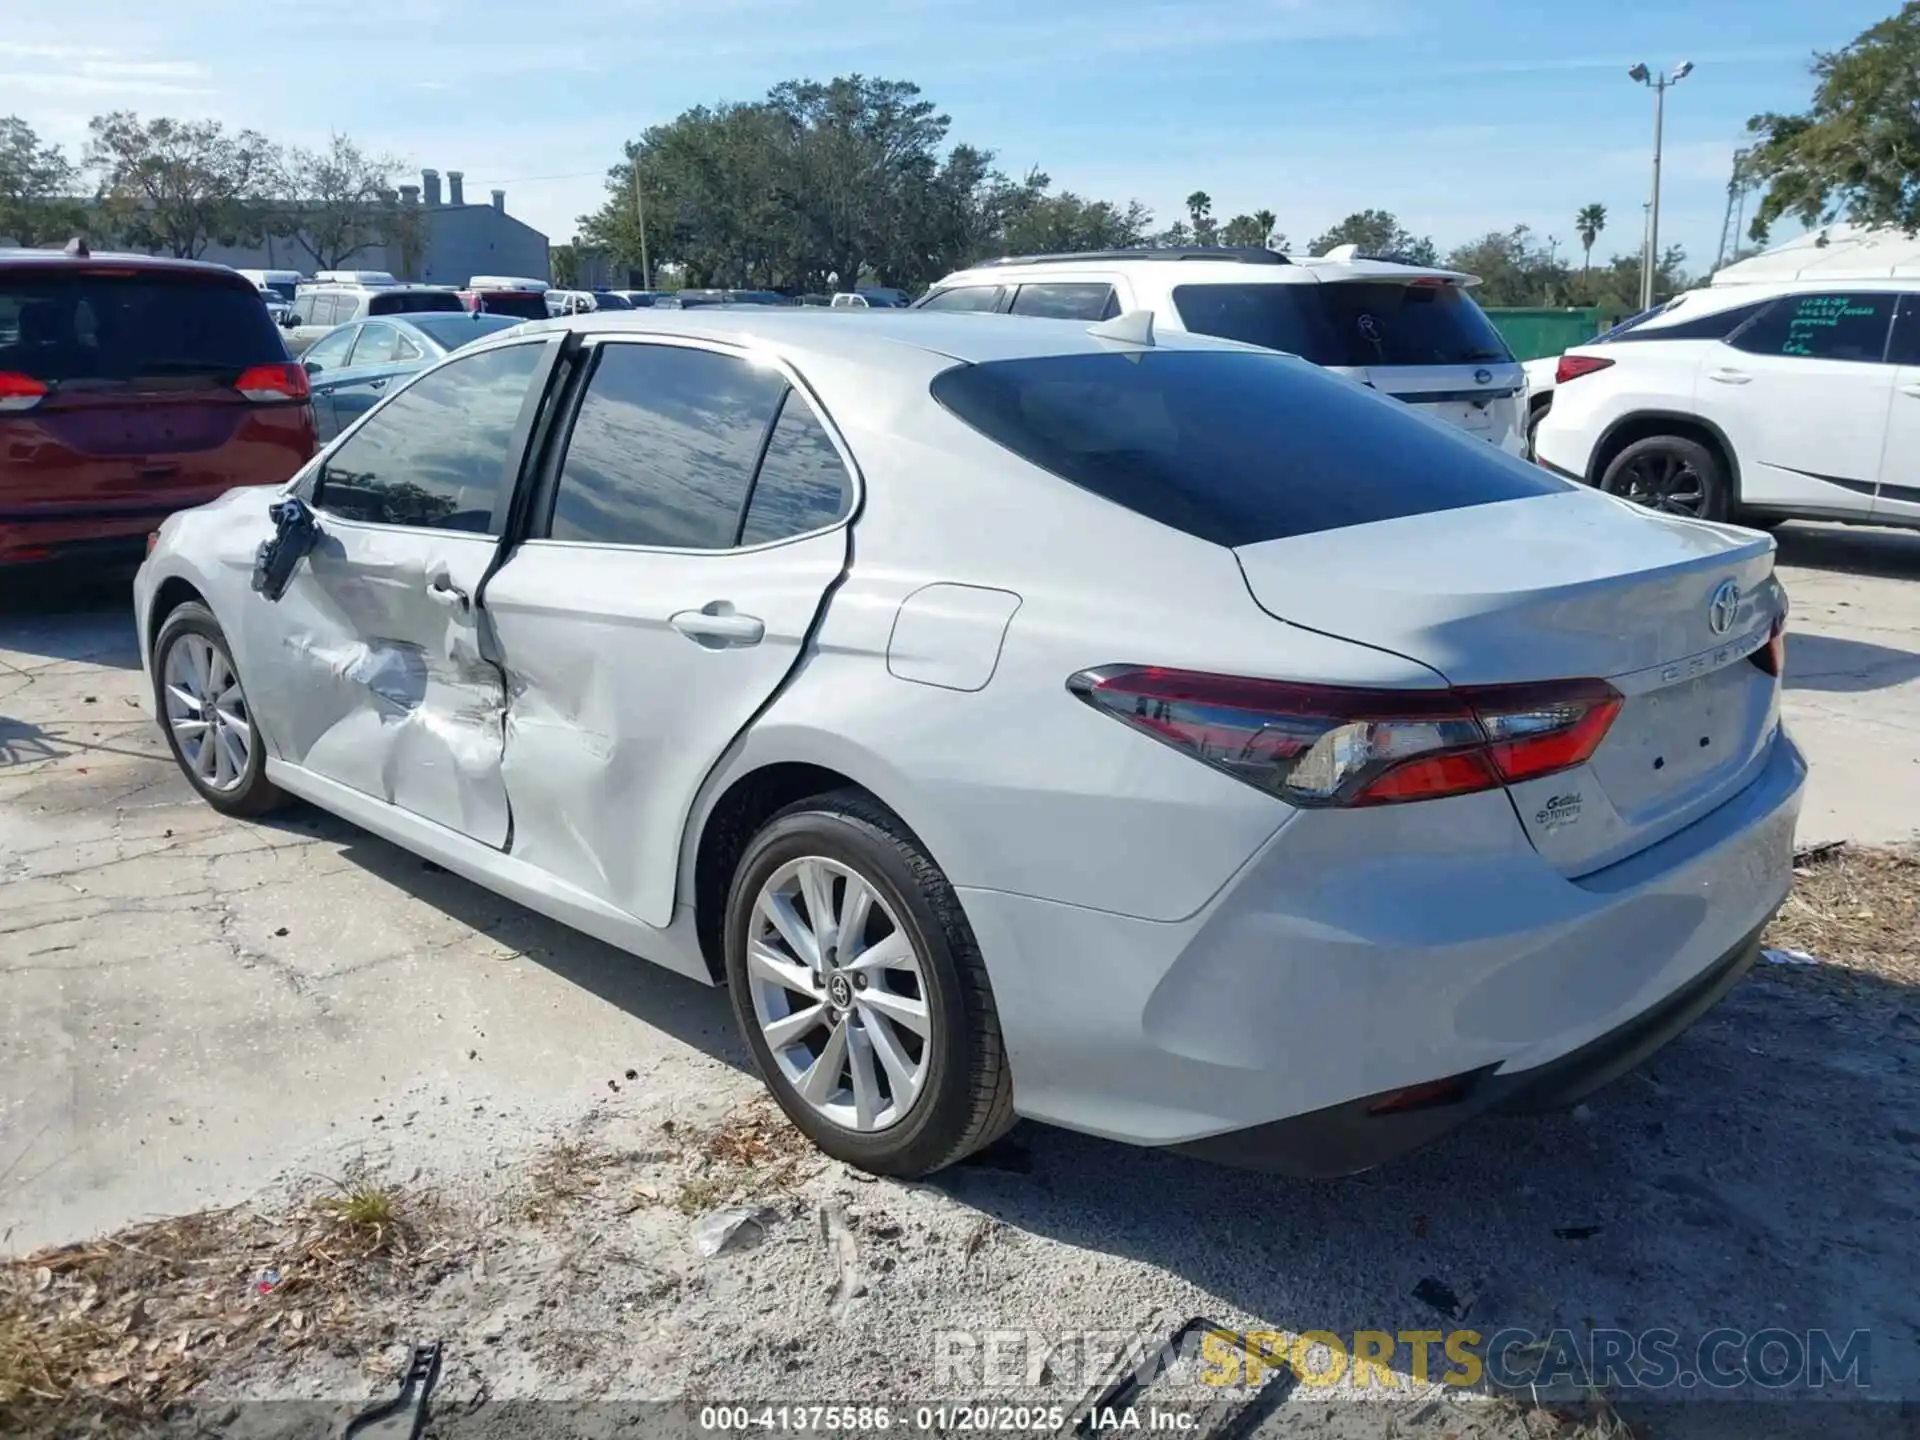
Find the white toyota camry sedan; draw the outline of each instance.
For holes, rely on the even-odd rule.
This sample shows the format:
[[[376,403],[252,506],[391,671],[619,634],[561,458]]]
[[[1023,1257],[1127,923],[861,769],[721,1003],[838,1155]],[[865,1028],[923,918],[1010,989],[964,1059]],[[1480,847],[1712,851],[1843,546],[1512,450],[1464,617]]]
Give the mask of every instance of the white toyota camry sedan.
[[[1622,1073],[1701,1014],[1741,976],[1786,889],[1805,765],[1778,719],[1785,601],[1764,534],[1652,513],[1573,484],[1301,360],[1198,336],[1154,334],[1144,313],[1098,323],[765,308],[594,314],[514,328],[427,369],[348,428],[281,491],[241,490],[165,521],[137,582],[137,621],[158,718],[187,777],[212,806],[245,817],[298,796],[550,916],[704,983],[725,984],[763,1078],[794,1122],[828,1153],[880,1174],[928,1173],[991,1141],[1019,1116],[1231,1162],[1324,1176],[1372,1166],[1484,1111],[1559,1106]]]

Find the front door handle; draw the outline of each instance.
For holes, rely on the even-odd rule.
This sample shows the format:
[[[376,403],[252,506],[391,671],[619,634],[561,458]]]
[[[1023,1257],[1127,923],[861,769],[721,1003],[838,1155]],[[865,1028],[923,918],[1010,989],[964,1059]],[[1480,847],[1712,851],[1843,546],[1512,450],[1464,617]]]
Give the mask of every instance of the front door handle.
[[[676,631],[708,648],[720,648],[757,645],[765,636],[765,624],[760,618],[736,612],[730,602],[714,601],[699,609],[678,612],[671,616],[669,622]]]
[[[1709,378],[1723,384],[1742,384],[1749,383],[1752,377],[1747,373],[1729,369],[1721,369],[1709,373]]]
[[[388,384],[388,378],[382,377],[373,379],[368,382],[369,388],[376,391],[383,389]]]
[[[426,592],[427,598],[438,604],[464,612],[469,608],[470,598],[466,592],[453,584],[443,573],[436,576],[429,582]]]

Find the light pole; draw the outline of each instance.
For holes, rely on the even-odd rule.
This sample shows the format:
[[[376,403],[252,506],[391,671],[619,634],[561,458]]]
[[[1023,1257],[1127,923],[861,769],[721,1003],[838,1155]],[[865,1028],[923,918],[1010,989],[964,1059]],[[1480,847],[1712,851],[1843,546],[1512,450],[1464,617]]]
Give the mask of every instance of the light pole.
[[[642,290],[652,290],[652,278],[648,255],[644,205],[638,152],[632,158],[632,174],[636,222],[639,233],[640,251],[642,263]]]
[[[1638,63],[1627,72],[1632,79],[1651,88],[1655,95],[1655,109],[1652,187],[1646,245],[1643,255],[1641,310],[1651,309],[1657,260],[1664,93],[1692,72],[1692,61],[1683,61],[1668,75],[1654,76],[1644,63]]]

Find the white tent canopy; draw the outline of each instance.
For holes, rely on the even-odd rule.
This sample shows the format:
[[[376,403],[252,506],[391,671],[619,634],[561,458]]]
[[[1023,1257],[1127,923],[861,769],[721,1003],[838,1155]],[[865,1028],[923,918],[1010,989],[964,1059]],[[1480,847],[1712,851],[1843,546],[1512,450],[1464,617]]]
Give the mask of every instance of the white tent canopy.
[[[1920,236],[1909,236],[1898,229],[1868,229],[1847,225],[1835,225],[1809,232],[1745,260],[1724,267],[1713,275],[1710,283],[1715,287],[1805,279],[1819,282],[1853,280],[1908,278],[1920,280]]]

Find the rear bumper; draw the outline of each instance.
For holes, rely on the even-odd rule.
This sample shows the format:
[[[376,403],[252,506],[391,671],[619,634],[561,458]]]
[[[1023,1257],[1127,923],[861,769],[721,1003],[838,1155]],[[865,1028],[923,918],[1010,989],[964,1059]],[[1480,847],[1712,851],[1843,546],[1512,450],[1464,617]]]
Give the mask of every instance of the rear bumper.
[[[1166,1147],[1195,1158],[1306,1178],[1329,1178],[1368,1169],[1430,1143],[1459,1125],[1489,1111],[1524,1112],[1563,1109],[1630,1071],[1698,1020],[1733,988],[1753,964],[1760,949],[1760,926],[1705,970],[1651,1009],[1554,1062],[1505,1074],[1482,1070],[1451,1078],[1458,1086],[1447,1103],[1389,1110],[1394,1093],[1365,1097],[1300,1116]]]
[[[994,986],[1020,1114],[1117,1139],[1311,1174],[1358,1169],[1421,1144],[1486,1108],[1554,1104],[1619,1074],[1696,1017],[1739,973],[1757,935],[1785,898],[1806,765],[1783,730],[1751,784],[1681,831],[1606,869],[1571,881],[1547,865],[1524,837],[1504,792],[1357,812],[1315,812],[1292,819],[1197,916],[1167,924],[981,889],[960,892]],[[1368,1116],[1379,1097],[1452,1077],[1472,1080],[1449,1105]]]

